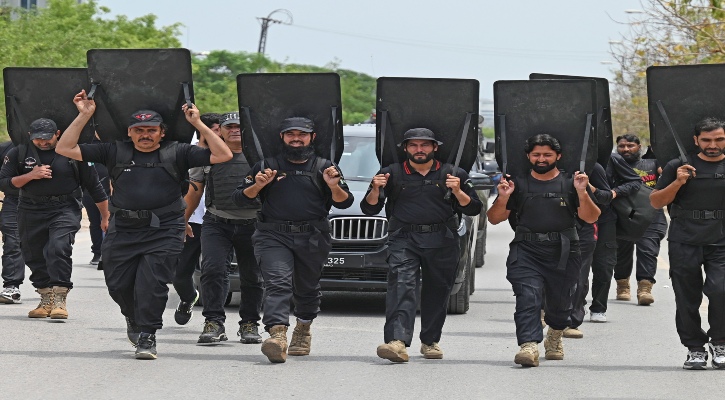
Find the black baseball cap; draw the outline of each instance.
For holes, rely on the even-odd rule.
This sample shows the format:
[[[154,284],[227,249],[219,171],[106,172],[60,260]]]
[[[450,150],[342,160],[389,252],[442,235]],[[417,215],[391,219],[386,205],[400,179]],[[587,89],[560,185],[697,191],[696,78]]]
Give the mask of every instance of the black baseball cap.
[[[225,126],[231,124],[240,124],[240,117],[238,112],[229,112],[222,114],[222,115],[220,119],[220,126]]]
[[[32,122],[29,127],[30,140],[40,139],[45,140],[49,140],[57,133],[58,129],[56,124],[53,120],[46,118],[41,118]]]
[[[161,115],[156,112],[152,110],[140,110],[133,113],[130,118],[128,127],[130,128],[138,126],[160,126],[163,122]]]
[[[436,140],[434,132],[429,129],[425,128],[414,128],[410,129],[404,133],[403,139],[399,146],[403,146],[407,140],[430,140],[435,142],[439,145],[442,145],[443,143],[437,140]]]
[[[280,126],[280,134],[292,130],[298,130],[302,132],[306,132],[311,133],[315,131],[314,122],[308,118],[300,117],[294,117],[283,120]]]

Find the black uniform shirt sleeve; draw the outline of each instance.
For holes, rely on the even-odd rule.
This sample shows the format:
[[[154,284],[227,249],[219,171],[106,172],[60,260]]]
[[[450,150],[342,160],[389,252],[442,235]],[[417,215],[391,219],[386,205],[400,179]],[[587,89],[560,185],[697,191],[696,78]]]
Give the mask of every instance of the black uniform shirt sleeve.
[[[108,199],[108,198],[104,189],[100,182],[96,168],[88,162],[78,161],[78,163],[80,178],[82,188],[88,192],[95,203],[99,203]]]
[[[177,163],[179,164],[180,170],[187,170],[194,167],[199,167],[211,165],[210,156],[211,158],[211,151],[207,148],[203,148],[198,146],[185,143],[179,143],[177,149]]]
[[[329,192],[330,199],[332,205],[339,209],[347,209],[353,204],[354,200],[354,196],[350,191],[348,186],[343,177],[339,180],[338,186],[348,194],[347,198],[341,202],[337,202],[332,199],[332,193],[330,188],[325,183],[326,192]],[[328,160],[324,165],[322,169],[319,173],[324,173],[324,170],[332,166],[332,162]],[[341,174],[342,177],[342,171]]]
[[[656,190],[660,190],[664,189],[676,180],[677,173],[677,169],[681,166],[681,161],[678,159],[673,159],[665,165],[655,187]]]
[[[461,206],[456,200],[456,209],[465,215],[474,216],[479,214],[482,209],[482,203],[473,187],[473,184],[468,175],[465,171],[459,169],[456,176],[460,178],[461,188],[470,198],[470,202],[465,206]]]
[[[236,205],[241,206],[247,206],[251,205],[258,204],[256,198],[250,198],[246,196],[243,192],[245,189],[255,184],[255,177],[257,173],[261,171],[261,163],[258,161],[246,175],[244,180],[237,188],[232,194],[232,200]]]
[[[616,193],[618,197],[625,197],[637,192],[642,184],[642,179],[622,157],[618,153],[613,153],[610,158],[610,161],[607,167],[607,173],[611,187]]]
[[[106,165],[110,171],[114,166],[112,165],[108,165],[108,160],[110,159],[111,149],[115,147],[115,143],[93,143],[91,144],[80,144],[78,145],[81,152],[81,157],[83,161],[98,163]]]
[[[370,205],[366,199],[368,195],[372,189],[372,181],[370,185],[360,202],[360,207],[362,212],[367,215],[375,215],[379,213],[383,208],[387,199],[387,195],[381,202],[380,199],[376,205]],[[376,175],[390,173],[392,169],[386,167],[376,173]],[[385,194],[387,194],[384,186],[381,190]],[[388,184],[392,184],[392,180],[388,180]]]
[[[0,190],[4,192],[15,190],[19,189],[13,185],[11,181],[13,177],[20,175],[18,169],[19,163],[17,159],[18,155],[18,151],[17,148],[12,148],[3,159],[2,167],[0,170]]]
[[[605,206],[611,203],[613,196],[607,177],[606,172],[602,166],[596,162],[588,181],[598,190],[590,194],[596,204]]]

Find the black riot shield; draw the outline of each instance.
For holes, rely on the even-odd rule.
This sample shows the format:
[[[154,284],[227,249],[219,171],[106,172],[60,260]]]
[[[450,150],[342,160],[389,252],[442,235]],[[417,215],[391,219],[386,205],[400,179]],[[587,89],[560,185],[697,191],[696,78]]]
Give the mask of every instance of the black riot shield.
[[[237,75],[237,83],[244,156],[253,164],[265,157],[275,156],[281,149],[280,124],[284,119],[292,117],[305,117],[314,121],[316,137],[314,141],[316,153],[321,157],[339,162],[344,146],[342,131],[342,106],[339,74],[333,73],[257,73]]]
[[[530,169],[530,164],[524,150],[526,141],[531,136],[544,133],[552,135],[560,141],[562,148],[562,156],[558,163],[558,168],[569,174],[582,169],[587,173],[591,171],[597,159],[597,141],[594,132],[596,125],[596,83],[592,80],[530,80],[528,81],[498,81],[494,83],[494,121],[496,136],[496,158],[503,172],[513,176],[526,174]]]
[[[648,100],[651,144],[658,161],[663,166],[672,159],[697,152],[697,148],[693,141],[695,123],[707,117],[725,118],[725,95],[721,88],[722,84],[725,80],[725,64],[713,64],[709,65],[700,65],[649,67],[647,73]],[[678,141],[684,154],[679,151]]]
[[[181,108],[184,103],[193,101],[193,89],[190,52],[186,49],[98,49],[87,51],[88,73],[91,85],[91,93],[97,105],[94,120],[97,132],[103,141],[123,140],[127,138],[128,121],[132,113],[139,110],[148,109],[158,112],[167,126],[164,140],[171,140],[189,143],[195,130],[186,120]]]
[[[597,162],[606,168],[614,145],[613,138],[612,122],[609,89],[609,83],[607,79],[603,78],[562,75],[533,73],[529,75],[529,79],[533,80],[552,79],[581,79],[594,80],[596,84],[596,106],[597,112],[596,117],[595,132],[598,144],[597,145],[598,151]]]
[[[73,97],[82,89],[88,90],[88,77],[86,68],[30,68],[8,67],[3,70],[7,122],[8,130],[12,141],[16,145],[29,142],[28,128],[31,122],[39,118],[50,118],[57,124],[59,130],[64,131],[79,113],[72,101]],[[88,124],[82,132],[80,142],[87,142],[91,140],[93,135],[92,125]]]
[[[479,81],[471,79],[403,78],[382,77],[377,80],[376,149],[377,155],[383,167],[405,160],[403,150],[397,145],[402,142],[404,133],[411,128],[427,128],[433,131],[441,143],[435,156],[439,161],[454,164],[459,157],[459,168],[469,171],[475,161],[478,145]]]

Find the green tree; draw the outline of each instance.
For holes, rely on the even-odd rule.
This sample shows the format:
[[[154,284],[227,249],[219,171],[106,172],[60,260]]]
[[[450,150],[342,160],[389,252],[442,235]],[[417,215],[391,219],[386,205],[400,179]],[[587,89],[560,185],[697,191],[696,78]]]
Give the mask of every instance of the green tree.
[[[94,48],[156,48],[181,47],[178,39],[180,24],[175,24],[163,27],[156,27],[156,16],[150,14],[132,20],[123,15],[112,19],[101,18],[111,10],[100,6],[93,0],[80,4],[74,0],[49,0],[47,8],[28,10],[4,7],[0,11],[0,62],[3,67],[12,66],[35,67],[86,67],[86,50]],[[0,137],[7,138],[6,120],[4,111],[0,117]],[[4,95],[0,101],[0,109],[5,110]],[[0,91],[5,91],[0,82]]]

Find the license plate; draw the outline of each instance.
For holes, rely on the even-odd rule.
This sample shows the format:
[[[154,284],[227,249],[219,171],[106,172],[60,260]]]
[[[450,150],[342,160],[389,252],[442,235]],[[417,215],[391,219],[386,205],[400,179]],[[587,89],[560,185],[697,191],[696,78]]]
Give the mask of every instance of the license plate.
[[[363,265],[363,255],[341,255],[339,256],[332,256],[328,257],[327,262],[322,266],[327,268],[332,267],[355,268],[361,268]]]

